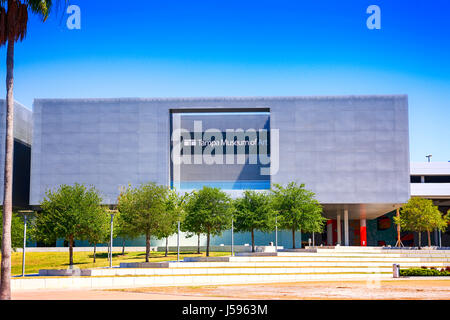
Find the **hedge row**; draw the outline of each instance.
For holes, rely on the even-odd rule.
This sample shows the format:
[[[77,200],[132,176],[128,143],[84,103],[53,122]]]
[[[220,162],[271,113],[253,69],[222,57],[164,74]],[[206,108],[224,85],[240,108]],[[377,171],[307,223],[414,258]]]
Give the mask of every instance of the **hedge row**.
[[[446,269],[442,269],[440,270],[432,268],[428,269],[429,268],[412,268],[408,269],[400,270],[400,276],[450,276],[450,271],[448,267]]]

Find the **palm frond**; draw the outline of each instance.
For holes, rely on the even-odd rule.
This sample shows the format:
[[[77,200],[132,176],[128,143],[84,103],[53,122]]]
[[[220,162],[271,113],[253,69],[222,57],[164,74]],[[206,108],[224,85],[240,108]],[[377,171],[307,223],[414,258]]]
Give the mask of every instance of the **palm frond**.
[[[7,13],[6,26],[7,37],[9,41],[16,41],[16,32],[17,24],[18,8],[19,6],[17,1],[8,1]]]
[[[44,22],[48,17],[52,8],[55,6],[55,1],[51,0],[0,0],[0,46],[4,44],[8,41],[14,41],[23,40],[26,35],[28,18],[28,9],[29,11],[40,16]],[[67,5],[69,0],[61,1],[56,0],[57,3],[62,4],[63,2]]]
[[[53,4],[53,0],[26,0],[23,2],[27,5],[31,12],[32,12],[41,16],[44,22],[47,19],[50,13]]]
[[[7,17],[5,8],[1,7],[0,8],[0,46],[6,43],[7,39],[7,34],[6,29],[7,31],[7,26],[6,21]]]

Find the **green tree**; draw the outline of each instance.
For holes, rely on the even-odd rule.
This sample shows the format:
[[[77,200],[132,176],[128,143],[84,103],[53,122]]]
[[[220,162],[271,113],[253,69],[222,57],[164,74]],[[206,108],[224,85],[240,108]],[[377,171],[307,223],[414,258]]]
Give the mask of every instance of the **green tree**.
[[[19,214],[13,212],[12,218],[11,229],[11,242],[12,248],[14,251],[18,248],[23,246],[23,242],[24,222],[23,217]],[[2,226],[2,215],[0,215],[0,229]],[[2,239],[2,235],[0,232],[0,242]]]
[[[93,263],[97,262],[96,261],[96,254],[97,244],[104,243],[108,241],[110,237],[110,216],[106,210],[106,208],[102,207],[103,210],[98,210],[98,212],[88,217],[88,227],[86,230],[86,239],[88,240],[89,244],[94,246],[93,255]]]
[[[183,218],[181,225],[181,231],[186,232],[186,237],[189,238],[195,235],[197,236],[197,254],[201,254],[201,249],[200,244],[201,234],[203,234],[203,230],[202,226],[198,221],[198,216],[194,214],[189,214],[187,211],[188,202],[193,195],[193,193],[188,193],[190,194],[185,194],[183,202],[184,211]]]
[[[125,241],[128,239],[133,239],[139,236],[139,235],[134,228],[128,225],[127,226],[127,221],[122,218],[123,215],[119,212],[115,215],[114,222],[114,231],[113,231],[116,236],[122,239],[122,255],[126,254],[125,253]]]
[[[27,31],[28,15],[28,11],[41,17],[44,22],[47,18],[54,1],[48,0],[0,0],[0,47],[7,44],[6,63],[6,124],[5,147],[4,177],[3,181],[4,185],[3,205],[1,257],[0,294],[0,300],[11,300],[11,248],[12,204],[13,160],[14,136],[13,134],[14,106],[13,86],[14,84],[14,52],[15,42],[23,40]]]
[[[61,185],[56,191],[48,190],[44,199],[41,203],[41,211],[36,213],[35,219],[33,221],[33,232],[34,236],[37,240],[46,242],[55,241],[59,238],[65,239],[69,244],[69,265],[73,266],[73,252],[74,240],[87,240],[91,230],[91,224],[101,218],[105,214],[101,204],[102,200],[94,186],[89,189],[85,186],[77,183],[72,186],[66,185]]]
[[[273,208],[270,195],[264,192],[247,191],[244,192],[243,197],[234,200],[234,225],[236,232],[251,232],[252,252],[255,252],[255,246],[254,233],[256,229],[263,232],[269,232],[273,230],[275,226],[275,215],[276,213]]]
[[[222,232],[231,226],[232,212],[232,202],[230,197],[224,192],[219,189],[205,186],[200,190],[192,193],[187,201],[186,206],[185,228],[188,228],[197,224],[198,226],[188,231],[196,234],[201,233],[207,235],[207,243],[206,256],[209,256],[210,246],[210,235],[221,235]]]
[[[421,246],[421,233],[426,231],[428,234],[428,245],[431,246],[430,232],[436,229],[440,230],[444,232],[447,229],[450,218],[450,212],[443,216],[437,206],[433,205],[432,200],[416,197],[412,197],[400,210],[400,217],[394,217],[394,222],[402,228],[402,230],[409,231],[418,232],[419,240],[419,249]]]
[[[189,238],[195,235],[197,236],[197,253],[199,254],[201,253],[200,242],[201,234],[203,234],[203,230],[202,225],[198,222],[199,216],[194,214],[190,214],[187,211],[183,221],[181,225],[181,230],[186,233],[186,237]]]
[[[150,254],[150,240],[152,235],[159,236],[168,233],[173,226],[173,221],[169,219],[170,215],[167,214],[167,200],[169,196],[169,187],[158,185],[154,183],[148,183],[136,188],[130,186],[121,193],[118,200],[118,209],[122,218],[131,234],[141,235],[145,235],[146,241],[146,252],[145,261],[148,262]]]
[[[174,190],[170,190],[167,197],[165,218],[171,226],[168,228],[164,228],[157,231],[156,236],[159,240],[165,238],[166,242],[165,247],[165,256],[168,257],[168,237],[177,232],[178,228],[178,222],[183,220],[184,216],[184,201],[187,195],[181,196]]]
[[[322,216],[322,208],[318,201],[315,198],[315,194],[311,191],[306,189],[304,184],[299,184],[292,182],[285,187],[275,183],[272,190],[273,196],[273,207],[279,214],[277,222],[281,227],[292,231],[292,237],[293,247],[295,250],[295,231],[314,232],[322,232],[327,219]]]

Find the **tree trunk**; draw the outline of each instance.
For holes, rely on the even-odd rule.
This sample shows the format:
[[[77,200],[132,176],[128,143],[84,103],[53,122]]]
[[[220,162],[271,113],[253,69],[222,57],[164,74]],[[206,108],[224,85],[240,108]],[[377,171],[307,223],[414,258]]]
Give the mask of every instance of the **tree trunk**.
[[[299,248],[301,249],[302,247],[302,232],[303,231],[299,230],[300,242]]]
[[[73,265],[73,248],[74,240],[73,235],[70,235],[69,238],[69,264],[71,268]]]
[[[210,234],[208,230],[207,237],[207,243],[206,254],[207,258],[209,256],[210,242]]]
[[[94,247],[93,258],[93,262],[95,265],[96,261],[96,243],[94,243]]]
[[[123,238],[122,241],[122,256],[125,255],[125,238]]]
[[[430,231],[427,231],[428,241],[428,246],[431,247],[431,244]]]
[[[420,250],[421,246],[421,232],[418,232],[418,243],[419,241],[418,247]]]
[[[254,233],[254,229],[252,229],[251,232],[252,249],[252,252],[255,252],[255,248]]]
[[[296,248],[295,243],[295,229],[292,229],[292,235],[293,249],[295,249]]]
[[[146,253],[145,262],[149,262],[150,248],[150,234],[148,233],[146,233]]]
[[[6,89],[7,93],[6,102],[6,121],[5,154],[4,177],[3,224],[2,234],[1,255],[0,297],[0,300],[11,300],[11,230],[12,208],[13,151],[14,144],[13,135],[14,106],[13,87],[14,51],[14,41],[8,40],[7,51],[7,62]],[[10,3],[12,1],[8,1],[8,8]]]
[[[165,250],[165,257],[169,256],[168,255],[168,237],[166,237]]]
[[[202,253],[200,251],[200,233],[198,233],[198,241],[197,254],[198,254]]]

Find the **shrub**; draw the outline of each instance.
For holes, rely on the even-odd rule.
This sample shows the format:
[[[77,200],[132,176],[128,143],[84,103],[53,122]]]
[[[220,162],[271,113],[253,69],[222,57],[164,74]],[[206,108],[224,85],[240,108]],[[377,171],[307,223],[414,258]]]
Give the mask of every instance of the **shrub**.
[[[412,268],[408,269],[400,270],[400,276],[450,276],[450,266],[445,269],[443,269],[439,270],[434,267],[429,268],[423,267],[419,268]]]

